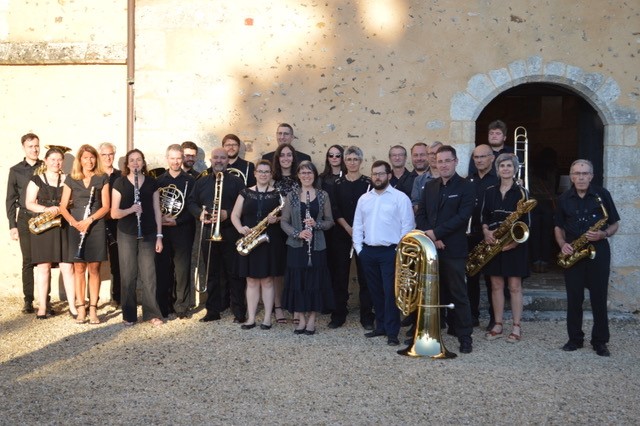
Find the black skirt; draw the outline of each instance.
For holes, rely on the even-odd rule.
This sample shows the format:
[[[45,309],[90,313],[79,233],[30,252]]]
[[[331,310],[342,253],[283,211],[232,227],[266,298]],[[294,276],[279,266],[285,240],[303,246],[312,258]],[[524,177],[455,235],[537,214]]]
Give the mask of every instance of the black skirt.
[[[326,250],[312,252],[312,266],[308,267],[308,257],[306,245],[300,248],[287,247],[287,268],[285,274],[285,286],[283,294],[283,307],[290,312],[320,312],[335,309],[334,301],[329,270],[327,264]]]

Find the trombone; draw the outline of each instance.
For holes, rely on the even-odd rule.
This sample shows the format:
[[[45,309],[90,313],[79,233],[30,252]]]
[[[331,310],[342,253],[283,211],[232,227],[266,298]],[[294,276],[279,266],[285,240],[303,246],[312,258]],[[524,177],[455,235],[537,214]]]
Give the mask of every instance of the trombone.
[[[515,178],[521,182],[525,189],[529,190],[528,169],[528,142],[527,131],[525,127],[519,126],[514,131],[514,151],[520,163],[519,168]]]

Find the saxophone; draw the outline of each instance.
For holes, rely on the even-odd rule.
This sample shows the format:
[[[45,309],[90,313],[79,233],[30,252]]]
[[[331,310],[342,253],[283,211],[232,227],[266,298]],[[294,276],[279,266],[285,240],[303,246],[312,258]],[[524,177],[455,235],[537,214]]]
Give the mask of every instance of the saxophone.
[[[582,259],[588,257],[593,260],[597,254],[594,246],[590,244],[586,236],[586,232],[570,244],[573,249],[573,253],[569,255],[563,254],[561,251],[558,255],[557,264],[564,268],[569,268]],[[608,213],[599,195],[596,196],[603,213],[603,217],[592,226],[591,226],[587,232],[594,232],[599,230],[608,222]]]
[[[284,198],[280,194],[280,204],[275,208],[263,219],[255,226],[251,228],[250,233],[242,237],[237,241],[236,246],[237,250],[240,255],[246,256],[256,247],[262,243],[269,242],[269,237],[265,232],[268,225],[268,216],[279,214],[283,207],[285,202]]]
[[[50,212],[44,212],[28,220],[29,231],[33,234],[40,234],[54,227],[61,227],[61,218],[59,212],[56,216]]]
[[[529,227],[523,222],[517,220],[523,215],[531,211],[537,204],[537,200],[533,199],[526,199],[525,191],[520,187],[522,198],[517,202],[516,210],[509,215],[499,226],[494,232],[494,236],[497,241],[493,244],[488,244],[483,239],[471,252],[466,263],[466,273],[470,276],[476,275],[492,258],[502,251],[503,247],[514,241],[518,243],[523,243],[529,238]]]

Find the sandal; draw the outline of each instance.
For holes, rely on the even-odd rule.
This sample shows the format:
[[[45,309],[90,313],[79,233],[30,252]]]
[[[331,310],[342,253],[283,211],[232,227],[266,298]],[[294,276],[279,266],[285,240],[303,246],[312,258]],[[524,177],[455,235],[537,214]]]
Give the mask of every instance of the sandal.
[[[150,320],[149,319],[150,324],[156,327],[158,327],[164,325],[164,322],[159,318],[154,318]]]
[[[288,322],[283,313],[283,311],[282,307],[274,307],[274,314],[276,318],[276,322],[279,324],[287,324],[287,322]],[[281,316],[279,318],[277,314],[277,313],[279,308]]]
[[[86,308],[84,303],[80,304],[75,304],[76,309],[78,312],[75,322],[78,324],[84,324],[86,321]]]
[[[514,323],[512,327],[512,331],[509,335],[506,340],[506,342],[511,343],[516,343],[520,341],[521,339],[521,331],[522,333],[521,327],[519,323],[518,324]],[[515,327],[518,327],[519,331],[518,335],[513,332]]]
[[[96,325],[96,324],[100,324],[101,322],[97,315],[97,304],[95,305],[90,304],[90,317],[89,324]],[[91,310],[94,309],[94,315],[91,315]]]
[[[485,338],[490,341],[492,341],[503,337],[503,324],[500,322],[496,322],[494,326],[490,331],[485,334]],[[496,327],[500,327],[500,331],[496,331]]]

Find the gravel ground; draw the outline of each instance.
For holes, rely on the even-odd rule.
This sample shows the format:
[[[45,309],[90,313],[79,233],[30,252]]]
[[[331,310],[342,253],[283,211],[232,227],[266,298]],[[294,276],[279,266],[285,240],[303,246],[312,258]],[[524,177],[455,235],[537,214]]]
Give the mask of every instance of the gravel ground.
[[[611,358],[598,357],[589,346],[570,354],[560,350],[566,339],[564,319],[531,320],[523,323],[523,341],[512,346],[503,340],[487,342],[480,328],[475,328],[473,354],[459,354],[456,339],[445,335],[446,348],[459,355],[456,359],[439,361],[402,357],[381,338],[365,339],[355,316],[350,316],[345,326],[336,330],[326,329],[327,317],[321,317],[316,336],[294,336],[291,325],[275,325],[271,330],[241,330],[227,313],[220,322],[198,323],[203,311],[186,320],[171,320],[159,328],[146,323],[124,328],[119,312],[104,305],[100,312],[102,325],[76,325],[66,313],[41,322],[19,312],[21,301],[17,296],[0,294],[0,302],[5,308],[0,313],[0,396],[2,400],[1,424],[291,424],[402,424],[434,422],[454,424],[565,424],[569,423],[610,424],[637,424],[640,411],[639,321],[638,316],[612,320]]]

